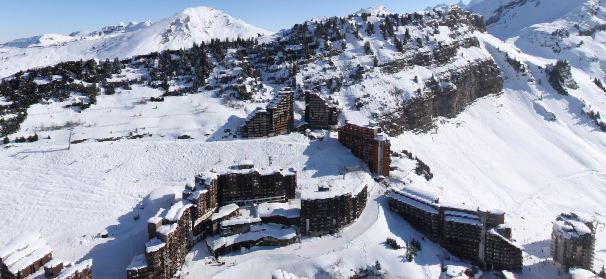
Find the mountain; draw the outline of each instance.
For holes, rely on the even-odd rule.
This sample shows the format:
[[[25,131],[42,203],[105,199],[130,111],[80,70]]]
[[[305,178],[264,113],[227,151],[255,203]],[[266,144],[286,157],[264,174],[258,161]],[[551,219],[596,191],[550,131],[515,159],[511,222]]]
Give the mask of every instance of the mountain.
[[[95,58],[102,59],[124,58],[163,50],[172,49],[190,48],[194,43],[208,42],[212,39],[220,39],[255,38],[262,35],[271,34],[271,32],[251,25],[241,20],[231,17],[222,11],[207,7],[187,8],[180,13],[154,23],[147,22],[123,24],[105,27],[93,32],[75,32],[69,35],[49,34],[11,41],[0,45],[0,78],[22,70],[30,68],[50,65],[64,61]]]
[[[512,37],[525,28],[532,26],[536,24],[552,22],[567,17],[571,14],[580,12],[579,9],[593,1],[579,0],[569,0],[565,1],[551,0],[482,0],[470,2],[465,8],[469,10],[483,15],[489,28],[491,34],[502,39],[504,39]]]
[[[606,135],[602,118],[606,110],[603,40],[603,2],[587,0],[565,12],[572,1],[483,1],[474,1],[466,8],[481,12],[485,18],[459,7],[444,6],[409,14],[399,14],[382,7],[364,9],[350,15],[305,21],[259,40],[213,41],[190,48],[138,55],[119,61],[72,61],[10,75],[0,83],[0,133],[10,141],[0,149],[0,192],[7,194],[7,203],[0,203],[0,216],[6,220],[0,245],[25,231],[41,231],[63,259],[93,258],[95,278],[121,278],[133,255],[142,253],[146,226],[131,217],[136,213],[143,220],[181,191],[197,172],[222,168],[249,157],[262,168],[277,165],[296,168],[300,185],[318,185],[344,176],[342,172],[357,163],[356,158],[337,142],[335,132],[317,131],[253,140],[239,138],[237,130],[248,114],[271,99],[283,86],[295,89],[295,124],[302,124],[304,90],[316,92],[344,109],[341,121],[379,125],[391,136],[393,176],[387,181],[396,187],[419,187],[440,196],[440,201],[478,209],[503,209],[517,245],[524,247],[524,271],[515,274],[516,278],[568,278],[558,272],[549,259],[551,223],[559,213],[576,211],[606,222]],[[275,269],[306,278],[346,278],[376,262],[394,278],[441,278],[444,264],[471,267],[420,234],[388,209],[382,196],[385,185],[360,179],[358,183],[369,183],[369,203],[360,219],[337,235],[302,239],[300,244],[274,249],[252,249],[222,257],[225,265],[212,264],[203,244],[194,247],[181,274],[185,278],[232,278],[245,274],[255,278],[269,278]],[[403,250],[392,250],[384,244],[387,237],[403,243],[421,239],[423,248],[411,263],[402,259]],[[143,31],[151,27],[134,23],[118,25],[96,35],[81,31],[78,36],[123,36],[129,27]],[[606,232],[600,228],[596,237],[596,270],[606,263]],[[428,178],[416,173],[421,160],[434,177]],[[545,13],[532,17],[525,11],[538,7]],[[95,237],[102,232],[110,232],[110,239]],[[411,151],[414,161],[400,155]],[[26,142],[35,133],[39,141]],[[491,272],[485,278],[497,278]]]

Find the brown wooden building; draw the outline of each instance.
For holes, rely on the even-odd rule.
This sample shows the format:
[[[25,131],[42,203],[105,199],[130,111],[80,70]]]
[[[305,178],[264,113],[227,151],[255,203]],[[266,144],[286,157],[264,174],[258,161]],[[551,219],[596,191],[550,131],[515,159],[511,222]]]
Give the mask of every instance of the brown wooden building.
[[[306,92],[305,97],[305,120],[310,128],[319,129],[329,129],[338,126],[338,119],[341,112],[341,109],[331,102],[322,98],[319,94],[308,92]]]
[[[7,279],[22,279],[36,272],[52,259],[52,254],[53,250],[42,237],[39,233],[32,233],[23,235],[9,242],[4,248],[0,250],[0,278]]]
[[[92,259],[88,259],[76,264],[71,265],[58,274],[57,279],[93,279],[92,270],[93,263]]]
[[[473,262],[488,270],[520,270],[522,266],[522,249],[511,240],[511,229],[505,225],[504,211],[482,211],[443,206],[439,202],[439,198],[410,191],[392,189],[388,194],[388,204],[391,210],[405,219],[414,227],[432,240],[438,242],[451,253],[459,257]]]
[[[295,198],[296,184],[296,172],[291,170],[274,169],[270,170],[260,170],[250,166],[235,166],[226,172],[218,175],[218,200],[220,205],[235,203],[239,205],[267,202],[282,202]]]
[[[349,193],[328,198],[316,199],[301,199],[300,222],[300,230],[301,234],[306,235],[318,236],[335,233],[344,227],[354,222],[362,213],[366,205],[367,197],[367,188],[365,185],[359,193],[353,194]]]
[[[593,270],[593,266],[595,245],[596,238],[595,237],[596,229],[593,221],[589,218],[576,213],[561,213],[553,224],[551,246],[551,255],[558,269],[565,271],[572,267],[582,268],[588,270]]]
[[[268,137],[292,133],[294,121],[294,100],[293,93],[289,88],[285,88],[276,95],[267,105],[265,109],[261,108],[257,108],[246,120],[244,124],[240,128],[241,135],[245,138],[251,138]]]
[[[363,161],[367,163],[371,171],[376,174],[382,176],[389,176],[390,166],[391,162],[390,155],[390,143],[386,136],[379,127],[367,127],[355,125],[347,122],[343,127],[340,128],[338,134],[339,142],[351,150],[353,154],[360,158]]]

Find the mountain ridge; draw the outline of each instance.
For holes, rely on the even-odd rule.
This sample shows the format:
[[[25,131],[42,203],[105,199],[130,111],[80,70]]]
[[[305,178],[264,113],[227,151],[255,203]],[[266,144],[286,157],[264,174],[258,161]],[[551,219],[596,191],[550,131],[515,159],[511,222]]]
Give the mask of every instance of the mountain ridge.
[[[14,40],[0,45],[0,78],[28,68],[52,65],[64,61],[95,58],[100,60],[104,59],[123,58],[169,49],[189,48],[195,43],[207,42],[213,39],[221,39],[254,38],[264,35],[268,35],[272,32],[251,25],[239,19],[234,18],[217,9],[202,6],[186,9],[182,12],[158,21],[154,23],[146,22],[107,26],[92,32],[75,32],[70,35],[52,34],[45,34],[32,37]]]

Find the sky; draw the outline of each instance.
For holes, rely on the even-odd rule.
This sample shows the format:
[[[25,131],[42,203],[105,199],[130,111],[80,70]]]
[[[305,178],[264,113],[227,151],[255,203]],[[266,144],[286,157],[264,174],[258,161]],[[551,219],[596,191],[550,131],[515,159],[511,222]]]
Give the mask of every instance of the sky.
[[[383,5],[392,11],[397,13],[416,11],[441,3],[457,3],[461,0],[315,0],[153,0],[2,0],[0,11],[0,42],[6,42],[14,39],[49,33],[68,34],[75,31],[92,31],[104,26],[113,25],[123,22],[151,20],[153,22],[177,13],[189,7],[202,6],[208,6],[222,10],[253,25],[272,31],[277,31],[308,19],[327,16],[344,15],[355,12],[362,8]]]

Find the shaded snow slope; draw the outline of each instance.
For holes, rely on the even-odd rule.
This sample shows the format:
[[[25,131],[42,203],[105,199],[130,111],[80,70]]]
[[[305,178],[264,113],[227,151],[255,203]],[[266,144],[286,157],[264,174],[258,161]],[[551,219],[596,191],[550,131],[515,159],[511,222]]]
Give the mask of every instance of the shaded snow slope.
[[[261,35],[271,34],[271,32],[251,25],[239,19],[234,18],[219,10],[207,7],[187,8],[182,12],[152,24],[147,22],[124,24],[106,27],[98,31],[88,33],[76,32],[69,36],[56,34],[49,34],[11,41],[0,45],[0,77],[4,77],[21,70],[54,64],[64,61],[95,58],[102,59],[124,58],[168,49],[172,50],[191,47],[195,43],[206,42],[212,39],[220,39],[255,38]]]
[[[466,6],[467,9],[483,15],[489,27],[489,32],[494,35],[502,39],[508,38],[513,36],[518,32],[534,24],[550,22],[558,19],[564,16],[588,0],[568,0],[564,1],[560,0],[483,0],[485,1],[472,2]]]

